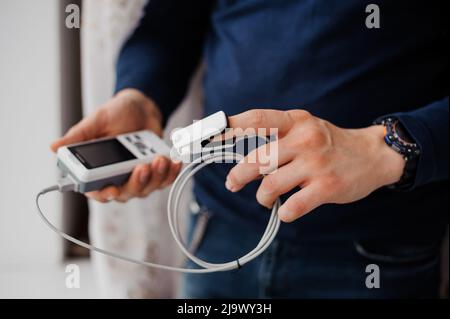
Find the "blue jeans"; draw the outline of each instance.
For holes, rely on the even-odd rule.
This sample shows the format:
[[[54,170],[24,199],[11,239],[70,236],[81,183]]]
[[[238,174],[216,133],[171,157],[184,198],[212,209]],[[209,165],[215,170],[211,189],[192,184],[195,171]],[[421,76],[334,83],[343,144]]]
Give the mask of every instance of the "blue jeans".
[[[271,246],[256,259],[237,270],[207,274],[189,274],[184,276],[181,292],[181,298],[346,298],[434,298],[438,296],[440,273],[440,244],[426,245],[398,244],[379,242],[375,243],[343,241],[309,242],[289,242],[276,239]],[[207,214],[209,218],[202,238],[196,251],[197,256],[207,261],[222,262],[234,260],[255,247],[261,235],[203,208],[199,214],[192,215],[190,229],[190,238],[199,218],[203,214]],[[373,270],[367,273],[365,267],[373,263],[379,267],[379,288],[367,288],[366,280]],[[187,266],[196,267],[192,262],[188,261]]]

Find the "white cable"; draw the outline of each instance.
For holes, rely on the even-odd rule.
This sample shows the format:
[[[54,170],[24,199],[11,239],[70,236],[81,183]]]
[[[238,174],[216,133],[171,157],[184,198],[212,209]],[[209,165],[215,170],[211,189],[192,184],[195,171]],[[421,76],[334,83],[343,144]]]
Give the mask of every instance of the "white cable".
[[[192,261],[203,268],[197,269],[193,269],[169,266],[149,262],[136,259],[117,253],[105,250],[79,240],[67,234],[56,227],[49,221],[43,213],[39,205],[39,198],[46,193],[54,191],[65,191],[70,190],[72,185],[70,181],[65,180],[59,185],[49,187],[39,192],[36,197],[36,204],[39,215],[47,226],[63,238],[87,249],[112,257],[124,260],[136,264],[160,269],[186,273],[208,273],[231,270],[239,268],[257,257],[267,249],[274,239],[278,232],[280,223],[277,213],[280,203],[279,198],[275,202],[266,228],[257,246],[239,259],[224,263],[213,263],[207,262],[198,258],[188,251],[188,249],[183,241],[178,221],[180,200],[183,191],[189,179],[198,171],[207,165],[225,160],[240,160],[244,157],[240,154],[225,151],[217,153],[211,154],[198,158],[184,168],[176,179],[170,191],[169,196],[167,209],[169,225],[175,241],[183,253]]]

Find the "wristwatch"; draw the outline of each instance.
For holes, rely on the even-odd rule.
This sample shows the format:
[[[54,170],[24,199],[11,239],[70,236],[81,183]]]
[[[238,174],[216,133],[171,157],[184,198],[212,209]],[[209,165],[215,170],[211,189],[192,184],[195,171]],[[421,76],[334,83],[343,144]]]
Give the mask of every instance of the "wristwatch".
[[[403,174],[398,182],[388,187],[394,189],[402,190],[410,188],[414,184],[419,158],[421,153],[420,148],[403,126],[395,117],[381,117],[374,121],[374,125],[383,125],[385,128],[385,133],[384,140],[386,144],[404,157],[406,163]]]

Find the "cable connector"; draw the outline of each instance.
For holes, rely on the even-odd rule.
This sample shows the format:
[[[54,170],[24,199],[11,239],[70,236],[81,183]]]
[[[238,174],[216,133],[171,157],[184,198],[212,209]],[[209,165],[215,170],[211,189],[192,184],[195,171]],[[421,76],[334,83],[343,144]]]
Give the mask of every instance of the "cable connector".
[[[76,186],[77,184],[70,175],[66,175],[66,176],[58,180],[58,184],[57,182],[59,192],[77,191]]]
[[[50,192],[56,191],[63,192],[73,191],[77,191],[77,183],[68,175],[66,175],[58,180],[57,184],[43,189],[39,192],[39,196]]]

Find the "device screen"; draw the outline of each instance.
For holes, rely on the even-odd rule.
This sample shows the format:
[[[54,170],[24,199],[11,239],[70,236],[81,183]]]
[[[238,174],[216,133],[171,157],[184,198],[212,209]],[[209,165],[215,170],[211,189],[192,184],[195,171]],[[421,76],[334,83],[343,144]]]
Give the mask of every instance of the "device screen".
[[[91,169],[113,164],[129,160],[136,159],[136,157],[119,141],[115,138],[114,138],[81,145],[69,147],[68,148],[83,164],[86,168]]]

